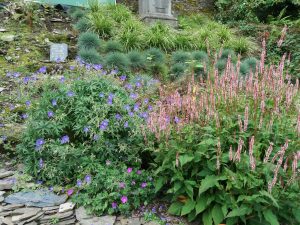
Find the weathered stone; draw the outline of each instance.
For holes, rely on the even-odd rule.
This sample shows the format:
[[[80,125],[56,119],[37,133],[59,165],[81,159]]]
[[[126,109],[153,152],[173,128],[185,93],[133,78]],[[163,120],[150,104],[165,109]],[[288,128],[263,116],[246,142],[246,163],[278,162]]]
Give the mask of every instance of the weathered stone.
[[[64,44],[52,44],[50,47],[50,61],[54,61],[54,62],[58,60],[61,61],[65,61],[68,56],[68,45],[63,43]]]
[[[71,225],[75,224],[76,220],[77,219],[69,219],[71,220],[66,220],[58,223],[55,225]]]
[[[0,191],[5,190],[11,190],[13,188],[14,184],[15,183],[11,180],[0,180]]]
[[[4,191],[0,191],[0,196],[2,196],[7,192]]]
[[[10,211],[20,208],[24,206],[23,204],[12,204],[10,205],[5,205],[7,206],[0,207],[0,212]]]
[[[89,219],[92,218],[92,215],[89,215],[85,209],[83,208],[85,207],[79,207],[79,208],[75,210],[75,212],[77,220],[81,221],[81,220],[85,219]]]
[[[13,175],[14,173],[14,171],[8,171],[0,170],[0,179],[8,177]]]
[[[1,204],[4,200],[4,197],[2,196],[0,196],[0,202]]]
[[[139,219],[140,218],[123,218],[120,220],[121,224],[122,225],[141,225],[141,223]]]
[[[68,203],[61,204],[59,208],[59,213],[61,213],[73,210],[75,206],[75,204],[71,202],[66,202]]]
[[[18,223],[22,221],[27,220],[35,216],[40,212],[41,212],[41,209],[33,208],[24,208],[26,209],[24,214],[15,216],[12,216],[12,222],[14,223]]]
[[[39,213],[32,217],[26,220],[22,223],[18,224],[19,225],[27,224],[26,225],[30,222],[30,223],[34,222],[39,219],[39,218],[43,216],[44,212],[39,212]]]
[[[67,211],[69,212],[61,213],[56,213],[58,214],[44,216],[41,220],[40,219],[41,223],[49,221],[53,219],[57,219],[62,220],[69,217],[73,216],[73,211]]]
[[[114,225],[115,221],[116,221],[116,217],[114,216],[103,216],[101,217],[95,217],[88,219],[83,219],[79,220],[80,224],[83,225],[89,225],[93,224],[102,225]]]
[[[14,41],[15,37],[15,35],[7,34],[8,35],[4,35],[0,36],[0,40],[7,42],[11,42]]]
[[[29,223],[26,223],[26,225],[38,225],[38,223],[34,221],[33,221]]]
[[[60,196],[56,195],[52,192],[47,190],[36,190],[38,191],[23,192],[15,193],[5,198],[5,202],[7,203],[14,204],[12,203],[19,204],[24,204],[28,206],[43,207],[47,207],[59,205],[65,202],[68,196],[64,195]]]
[[[4,217],[6,218],[2,219],[2,222],[6,225],[13,225],[13,224],[10,217]]]
[[[50,211],[45,211],[44,214],[47,215],[52,215],[58,213],[58,210],[52,210]]]
[[[59,208],[59,206],[54,206],[50,207],[45,207],[41,209],[44,211],[49,211],[58,210]]]
[[[161,224],[155,221],[149,221],[151,222],[143,223],[145,225],[159,225]]]
[[[27,213],[27,212],[37,210],[37,208],[20,208],[10,211],[8,211],[0,212],[0,216],[12,216],[21,215]]]

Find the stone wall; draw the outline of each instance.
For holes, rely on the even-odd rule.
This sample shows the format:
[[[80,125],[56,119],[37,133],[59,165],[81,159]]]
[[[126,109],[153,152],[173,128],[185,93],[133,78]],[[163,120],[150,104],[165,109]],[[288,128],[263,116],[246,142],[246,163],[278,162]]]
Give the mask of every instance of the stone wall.
[[[173,0],[172,2],[173,6],[173,10],[176,14],[187,13],[197,12],[211,10],[214,6],[214,0]],[[121,3],[125,4],[131,8],[134,12],[138,12],[138,0],[117,0],[117,3]]]

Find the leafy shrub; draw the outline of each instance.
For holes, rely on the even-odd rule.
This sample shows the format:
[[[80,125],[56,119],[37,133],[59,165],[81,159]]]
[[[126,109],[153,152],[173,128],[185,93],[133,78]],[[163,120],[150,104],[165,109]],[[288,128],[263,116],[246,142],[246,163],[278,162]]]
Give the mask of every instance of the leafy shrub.
[[[232,44],[235,51],[236,52],[237,52],[241,54],[245,54],[246,52],[250,52],[251,49],[249,41],[245,38],[242,37],[237,40],[232,43],[234,44]]]
[[[121,70],[125,70],[127,69],[129,65],[129,61],[125,54],[116,52],[112,52],[107,55],[105,61],[105,65],[110,68],[117,68]]]
[[[176,80],[177,79],[183,75],[184,75],[185,72],[187,67],[185,64],[181,63],[178,63],[174,64],[171,68],[171,75],[172,73],[171,78],[172,80]]]
[[[132,19],[132,13],[125,5],[119,4],[114,5],[112,4],[107,6],[107,10],[109,14],[115,22],[120,23],[127,21]]]
[[[102,63],[102,58],[98,52],[94,49],[86,49],[84,48],[79,51],[79,56],[84,62],[94,64],[98,64]]]
[[[187,63],[191,58],[189,53],[187,52],[181,51],[177,51],[172,54],[172,59],[173,63]]]
[[[190,221],[199,220],[205,225],[226,223],[227,225],[240,224],[299,224],[300,190],[298,161],[300,156],[299,128],[300,128],[299,114],[297,107],[299,96],[299,88],[287,82],[281,82],[286,75],[282,70],[278,73],[280,65],[271,70],[265,70],[258,80],[248,76],[242,83],[232,68],[228,68],[222,76],[215,77],[213,85],[202,85],[190,83],[185,90],[161,96],[154,112],[149,115],[148,127],[154,141],[153,148],[153,153],[156,157],[155,163],[158,167],[156,173],[159,177],[155,182],[156,190],[160,190],[173,202],[168,211],[176,215],[187,216]],[[282,98],[274,100],[279,93]],[[274,90],[274,83],[278,84]]]
[[[85,32],[80,35],[78,41],[78,45],[79,49],[97,49],[101,47],[101,42],[97,34],[90,32]]]
[[[121,52],[123,51],[123,47],[121,43],[117,41],[113,40],[109,40],[109,42],[108,40],[105,47],[105,51],[106,53],[113,52]]]
[[[122,86],[120,82],[111,76],[104,76],[98,77],[98,73],[85,73],[83,79],[75,80],[70,84],[47,82],[40,99],[30,110],[26,130],[22,139],[22,143],[18,147],[18,151],[20,158],[25,164],[28,172],[38,179],[44,180],[52,184],[62,184],[73,183],[84,171],[93,175],[98,173],[97,166],[103,164],[108,160],[116,163],[121,162],[130,166],[138,165],[142,162],[140,157],[143,147],[140,145],[143,139],[140,135],[138,131],[144,120],[140,115],[142,113],[146,115],[147,111],[143,111],[145,104],[139,104],[136,99],[140,90],[127,90]]]
[[[80,187],[80,191],[78,195],[73,197],[73,201],[88,208],[91,212],[100,216],[105,213],[114,214],[120,213],[124,215],[129,215],[133,209],[136,209],[142,205],[148,205],[154,196],[154,186],[149,172],[129,167],[128,169],[125,165],[119,164],[109,164],[105,166],[97,165],[97,174],[92,177],[92,181],[87,185]]]
[[[150,62],[151,63],[157,64],[161,64],[165,62],[165,56],[163,52],[159,49],[157,48],[150,48],[150,49],[146,51],[146,54],[147,58]]]
[[[169,80],[169,69],[167,65],[163,64],[155,63],[156,64],[151,64],[148,66],[148,70],[151,75],[156,78],[160,80],[161,81],[165,81]]]
[[[132,69],[136,70],[143,69],[146,65],[146,59],[143,53],[141,53],[137,51],[132,51],[127,54],[129,60],[129,64]]]
[[[258,66],[258,60],[254,57],[250,57],[244,60],[244,62],[248,64],[251,69],[254,74],[256,70],[256,68],[257,64]]]
[[[90,28],[91,25],[90,24],[89,20],[85,18],[81,18],[74,26],[74,28],[80,32],[87,32]]]
[[[198,44],[199,46],[197,37],[190,32],[186,32],[182,31],[182,32],[176,34],[174,42],[175,46],[176,49],[189,50],[197,49],[198,46]]]

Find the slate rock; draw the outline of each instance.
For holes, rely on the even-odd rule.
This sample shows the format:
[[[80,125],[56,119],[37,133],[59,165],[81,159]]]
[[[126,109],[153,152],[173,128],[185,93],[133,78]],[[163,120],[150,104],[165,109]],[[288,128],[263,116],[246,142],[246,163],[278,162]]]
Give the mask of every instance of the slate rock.
[[[62,204],[66,201],[67,197],[66,195],[59,196],[48,190],[38,190],[36,191],[20,192],[12,194],[5,198],[5,202],[11,204],[23,204],[27,206],[42,207],[47,207],[54,206]]]
[[[10,211],[20,208],[24,206],[23,204],[10,204],[12,205],[8,205],[0,207],[0,212]]]
[[[58,223],[55,225],[71,225],[75,224],[76,220],[77,219],[68,219],[70,220],[66,220]]]
[[[0,179],[8,177],[13,175],[14,173],[14,171],[10,171],[0,170]]]
[[[141,225],[141,223],[139,219],[140,218],[123,218],[120,220],[121,224],[122,225]]]
[[[89,219],[92,218],[92,215],[89,215],[85,209],[83,208],[85,207],[79,207],[79,208],[75,210],[75,212],[77,220],[81,221],[81,220],[85,219]]]
[[[7,192],[4,191],[0,191],[0,196],[2,196]]]
[[[42,218],[41,218],[40,222],[42,223],[50,221],[53,219],[56,219],[63,220],[67,218],[69,218],[73,216],[73,212],[71,211],[63,213],[58,213],[54,215],[49,215],[45,216]]]
[[[2,196],[0,196],[0,203],[4,201],[4,197]]]
[[[14,223],[18,223],[22,221],[27,220],[35,216],[40,212],[41,212],[41,209],[33,208],[24,208],[26,209],[24,214],[15,216],[12,216],[12,222]]]
[[[89,225],[93,224],[102,225],[114,225],[114,224],[116,220],[116,216],[104,216],[100,217],[95,217],[88,219],[83,219],[79,220],[80,224],[83,225]]]
[[[71,202],[66,202],[68,203],[61,204],[59,208],[59,213],[61,213],[73,210],[75,206],[75,204]]]
[[[0,40],[7,42],[11,42],[14,41],[15,37],[15,35],[8,34],[6,35],[2,35],[0,38]]]
[[[0,191],[5,190],[10,190],[12,189],[14,185],[14,181],[12,180],[0,180]]]

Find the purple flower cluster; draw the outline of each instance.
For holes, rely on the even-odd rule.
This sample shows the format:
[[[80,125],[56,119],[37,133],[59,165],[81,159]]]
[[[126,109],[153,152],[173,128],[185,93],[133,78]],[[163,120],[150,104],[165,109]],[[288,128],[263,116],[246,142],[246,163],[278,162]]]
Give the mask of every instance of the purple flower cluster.
[[[107,105],[112,105],[113,104],[113,100],[114,96],[111,92],[108,97],[107,103],[109,104]]]
[[[36,140],[35,147],[36,150],[40,150],[45,143],[44,139],[40,138]]]
[[[99,125],[100,130],[104,131],[105,130],[106,130],[109,123],[109,121],[110,120],[106,119],[105,120],[101,122],[100,127]]]
[[[61,144],[65,144],[70,142],[69,136],[67,135],[63,135],[65,136],[61,137],[61,141],[60,139]]]

